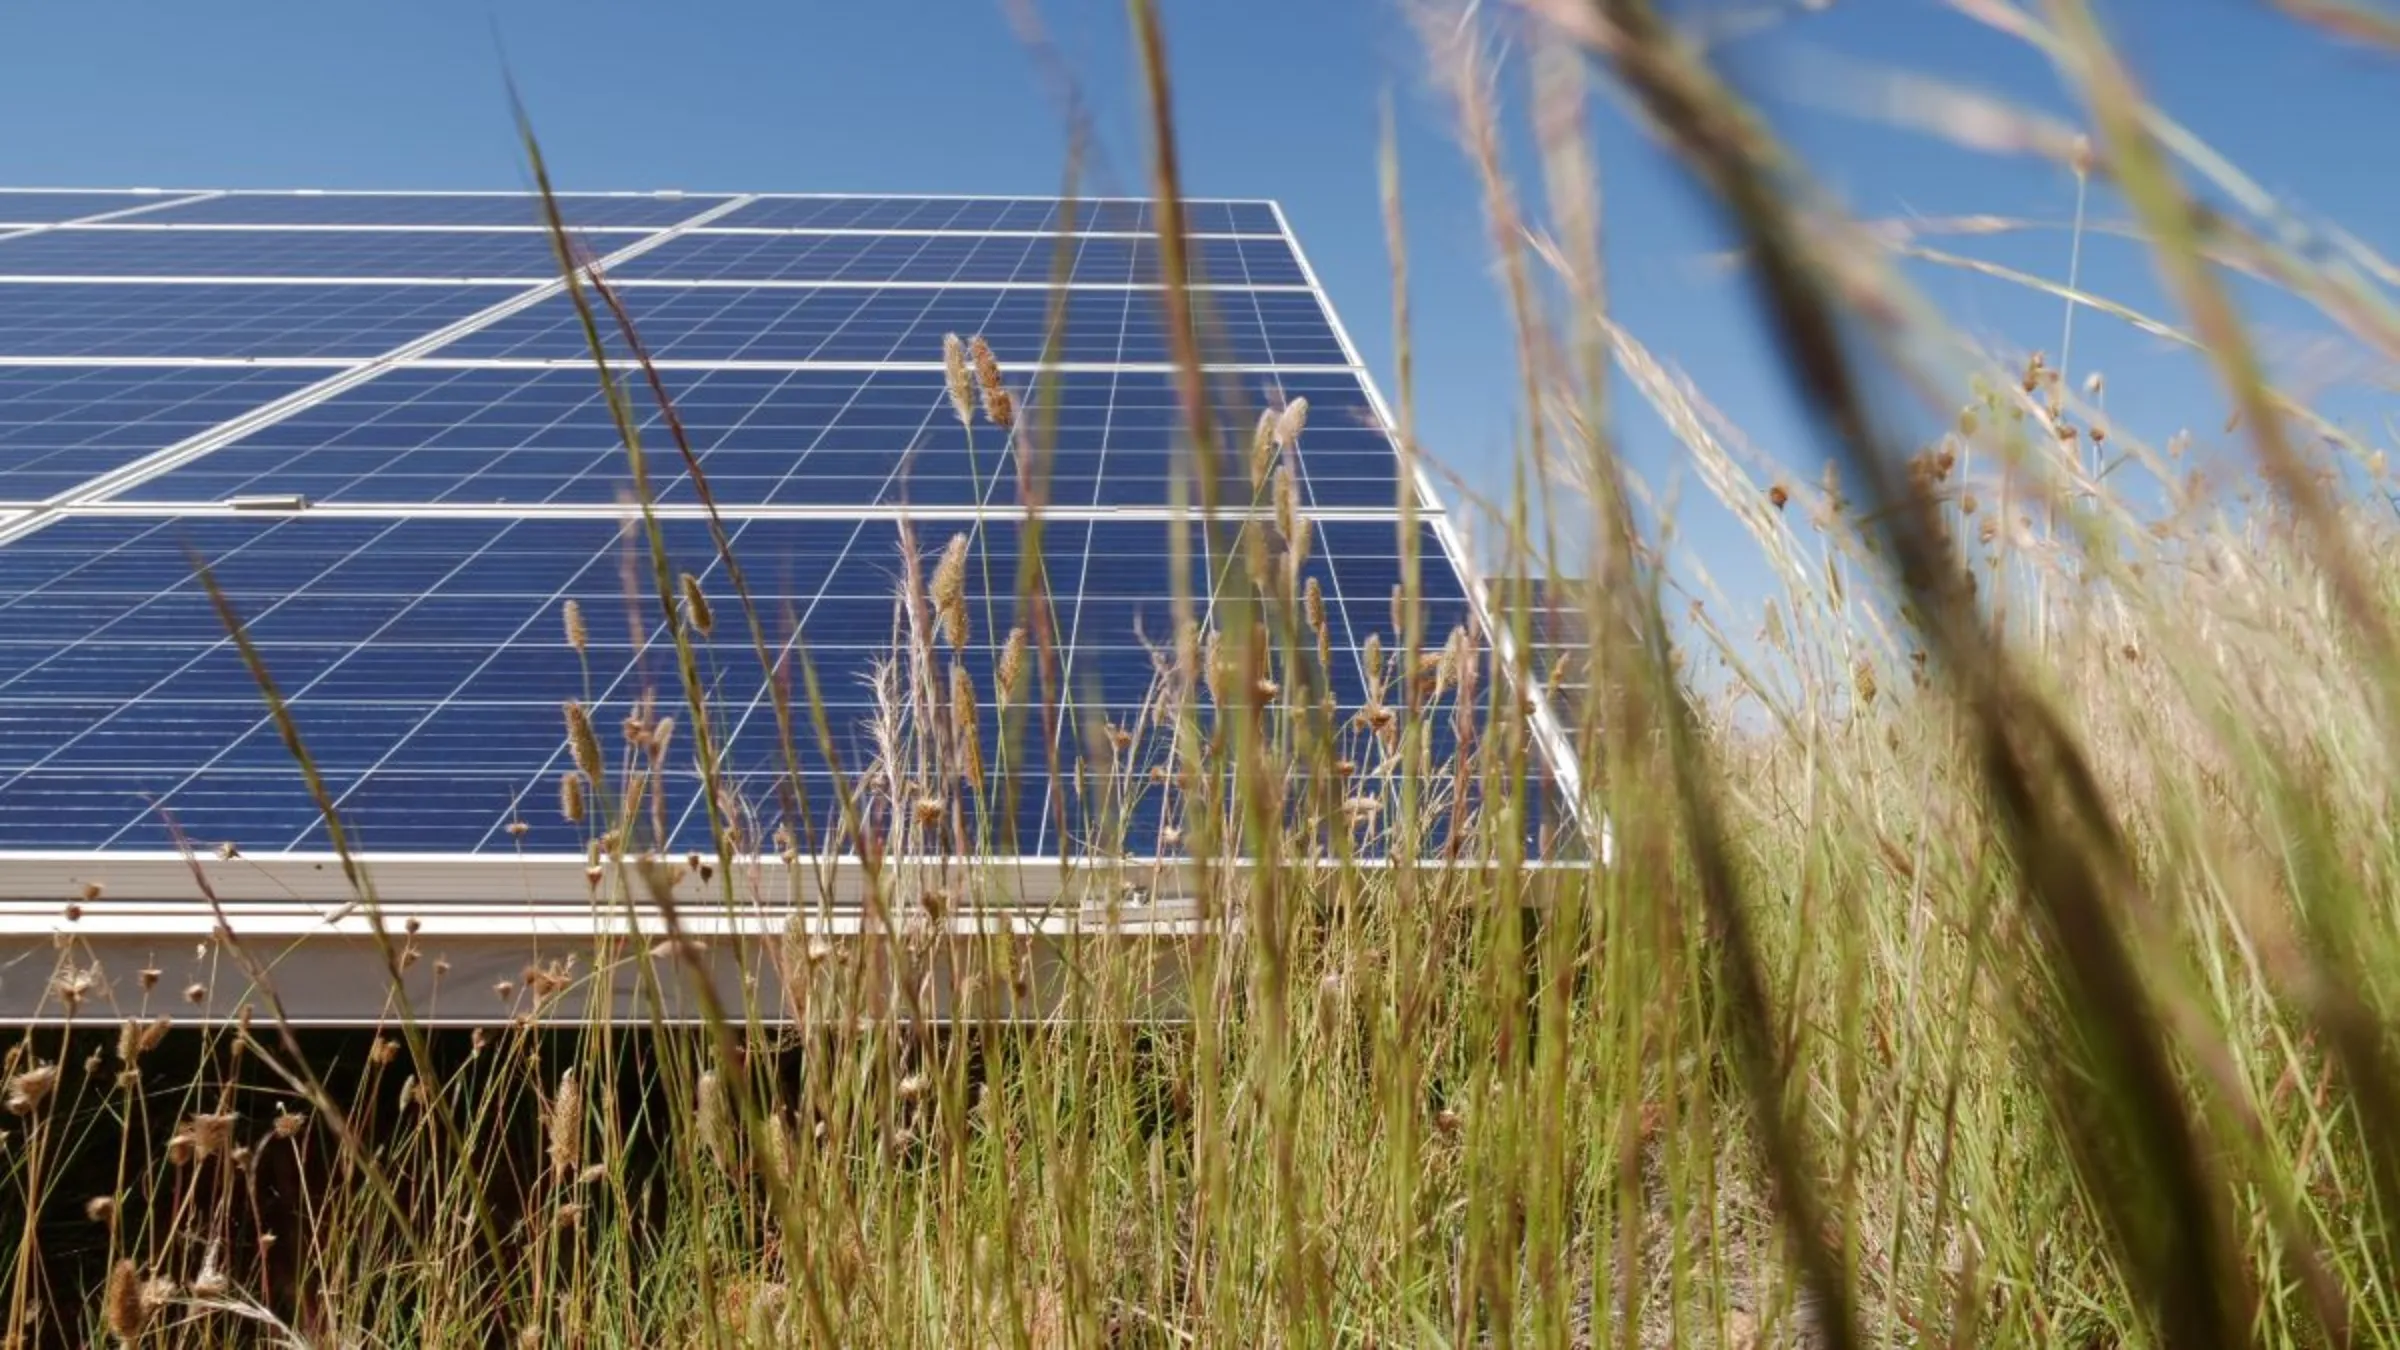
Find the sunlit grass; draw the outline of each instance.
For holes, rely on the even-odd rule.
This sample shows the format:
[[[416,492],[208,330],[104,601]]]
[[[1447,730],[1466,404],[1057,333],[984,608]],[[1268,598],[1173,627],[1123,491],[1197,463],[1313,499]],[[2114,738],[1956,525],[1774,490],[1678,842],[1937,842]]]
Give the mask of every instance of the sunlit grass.
[[[1903,285],[1897,261],[1989,267],[1799,199],[1804,176],[1639,0],[1536,5],[1541,219],[1502,164],[1500,114],[1475,28],[1423,27],[1492,222],[1530,434],[1514,501],[1471,510],[1499,565],[1475,628],[1423,632],[1415,503],[1402,502],[1403,593],[1356,659],[1331,637],[1286,459],[1308,455],[1303,405],[1221,414],[1207,387],[1205,293],[1163,290],[1192,454],[1175,550],[1221,563],[1204,591],[1179,590],[1139,706],[1108,711],[1075,683],[1039,543],[1054,390],[963,334],[944,349],[950,405],[1022,527],[999,557],[986,521],[909,523],[872,716],[841,726],[790,623],[763,608],[631,316],[551,226],[627,453],[636,613],[667,632],[676,672],[617,727],[592,722],[590,688],[556,690],[572,772],[555,805],[587,838],[596,931],[577,963],[527,970],[482,1032],[428,1033],[404,1006],[371,1042],[283,1028],[266,968],[244,1023],[169,1029],[167,989],[132,1017],[89,1001],[88,956],[67,943],[52,994],[76,1026],[27,1033],[6,1061],[13,1326],[84,1343],[391,1345],[2389,1344],[2400,1340],[2394,1002],[2391,604],[2400,554],[2392,513],[2335,489],[2384,477],[2377,450],[2328,426],[2251,358],[2215,275],[2268,232],[2192,217],[2172,163],[2232,174],[2148,109],[2072,5],[2005,24],[2082,75],[2095,113],[2095,180],[2121,183],[2186,316],[2142,316],[2058,279],[2006,277],[2184,342],[2222,370],[2279,494],[2256,500],[2191,482],[2170,432],[2110,420],[2099,384],[1973,349]],[[1778,343],[1826,426],[1829,473],[1764,454],[1608,312],[1583,60],[1613,68],[1734,223]],[[1738,620],[1669,568],[1612,433],[1612,389],[1646,403],[1755,544],[1772,599]],[[2388,300],[2375,257],[2275,252],[2271,269],[2373,347]],[[1013,866],[1016,791],[1047,772],[1075,773],[1074,859],[1038,888]],[[1388,131],[1381,164],[1402,358],[1393,400],[1407,482],[1420,461],[1401,172]],[[1139,4],[1166,268],[1180,275],[1179,194],[1165,36]],[[770,706],[788,782],[746,801],[714,764],[753,692]],[[652,496],[669,444],[707,513],[714,558],[668,557]],[[1545,867],[1527,866],[1528,814],[1559,783],[1609,854],[1563,836]],[[698,771],[711,852],[663,856],[673,767]],[[713,979],[708,933],[747,927],[775,981]],[[361,870],[356,891],[395,972],[418,955]],[[628,969],[638,996],[602,1014],[558,1011]],[[1368,699],[1336,707],[1328,671],[1361,659]],[[807,799],[803,750],[835,764],[836,801]],[[579,654],[602,614],[572,610],[557,627]],[[1866,397],[1894,369],[1918,407]],[[638,397],[661,408],[665,443],[645,443]],[[272,707],[274,672],[242,648]]]

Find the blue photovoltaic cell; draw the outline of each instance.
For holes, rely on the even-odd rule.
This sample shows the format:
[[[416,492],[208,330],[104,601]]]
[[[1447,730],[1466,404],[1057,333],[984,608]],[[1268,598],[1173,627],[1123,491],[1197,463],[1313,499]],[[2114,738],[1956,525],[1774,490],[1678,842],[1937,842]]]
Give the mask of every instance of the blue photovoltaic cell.
[[[0,848],[157,848],[168,843],[161,806],[196,840],[231,840],[252,854],[324,846],[321,825],[245,670],[191,573],[186,546],[200,553],[243,617],[362,848],[398,852],[578,851],[582,836],[558,814],[556,778],[567,766],[559,701],[586,697],[607,737],[644,694],[679,708],[672,658],[650,606],[628,626],[619,571],[629,539],[612,520],[608,519],[73,518],[0,547]],[[873,668],[893,648],[902,553],[891,521],[748,521],[729,525],[761,613],[776,635],[802,626],[846,774],[867,768]],[[1167,526],[1158,522],[1049,523],[1042,548],[1069,693],[1097,716],[1122,721],[1149,695],[1155,665],[1141,638],[1173,632]],[[755,662],[701,525],[666,522],[671,563],[716,593],[720,625],[702,655],[728,771],[763,832],[781,823],[774,782],[785,760]],[[1389,632],[1391,588],[1400,576],[1393,524],[1322,524],[1306,568],[1326,597],[1336,700],[1355,709],[1366,692],[1356,653],[1368,632]],[[992,522],[966,567],[970,644],[956,659],[989,691],[997,636],[1015,620],[1016,526]],[[675,767],[666,843],[677,851],[706,844],[687,760]],[[1059,846],[1046,836],[1047,781],[1035,772],[1012,813],[1027,853]],[[1455,581],[1429,572],[1427,632],[1442,633],[1465,612]],[[821,746],[807,736],[795,751],[819,809],[831,801],[832,769]],[[563,640],[560,611],[570,597],[585,607],[591,643],[581,658]],[[971,523],[920,522],[918,567]],[[1005,752],[986,698],[985,754],[1039,762],[1027,747]]]
[[[323,378],[323,371],[285,368],[66,366],[0,366],[0,501],[40,502]]]
[[[623,298],[646,348],[658,359],[849,362],[939,361],[945,332],[984,336],[1003,363],[1028,363],[1041,358],[1053,295],[1041,288],[949,287],[690,287],[626,287]],[[1196,292],[1197,302],[1214,309],[1202,338],[1204,360],[1235,364],[1344,365],[1348,362],[1314,294],[1304,291]],[[1069,362],[1165,362],[1171,358],[1159,295],[1143,290],[1079,290],[1068,293],[1060,358]],[[462,338],[444,349],[445,357],[574,359],[589,352],[571,301],[556,297]]]
[[[1039,198],[818,197],[814,198],[768,198],[749,203],[715,223],[748,228],[896,229],[972,232],[1003,231],[1055,231],[1068,222],[1075,231],[1144,232],[1157,229],[1153,210],[1147,202],[1122,200],[1073,202],[1071,223],[1065,213],[1070,204]],[[1281,225],[1266,202],[1185,202],[1186,233],[1276,234]]]
[[[624,448],[590,369],[398,368],[130,490],[124,500],[197,502],[260,493],[296,493],[324,503],[611,503],[630,493]],[[675,370],[662,373],[686,435],[721,505],[1018,505],[1017,466],[994,427],[978,424],[972,440],[953,415],[940,371]],[[1158,372],[1076,372],[1059,375],[1055,438],[1048,443],[1045,501],[1058,506],[1170,505],[1179,479],[1195,501],[1183,416],[1169,376]],[[1249,436],[1260,409],[1305,397],[1312,406],[1296,457],[1305,505],[1397,509],[1397,458],[1356,377],[1346,372],[1220,374],[1215,380],[1228,505],[1248,504]],[[688,504],[698,500],[647,387],[637,383],[633,395],[660,500]]]
[[[1073,258],[1070,284],[1154,284],[1160,274],[1155,239],[1101,235],[1057,237],[951,234],[753,234],[695,231],[667,242],[617,269],[620,278],[751,281],[887,281],[1051,284],[1063,251]],[[1306,285],[1298,259],[1281,236],[1193,239],[1194,280],[1221,286]]]
[[[407,343],[520,293],[525,288],[508,286],[239,283],[120,283],[0,282],[0,357],[367,357]]]
[[[159,204],[177,199],[177,194],[159,193],[71,191],[53,192],[0,190],[0,226],[50,224]]]
[[[155,214],[162,223],[203,224],[394,226],[531,226],[545,223],[538,197],[530,194],[464,195],[357,194],[291,195],[235,193],[177,206]],[[570,227],[665,228],[682,222],[723,203],[724,197],[577,196],[564,194],[558,198],[562,217]]]
[[[135,227],[130,225],[65,228],[0,241],[0,276],[144,276],[482,278],[553,279],[560,271],[549,236],[536,231],[275,230]],[[644,235],[630,232],[584,236],[581,242],[597,256],[639,241]]]

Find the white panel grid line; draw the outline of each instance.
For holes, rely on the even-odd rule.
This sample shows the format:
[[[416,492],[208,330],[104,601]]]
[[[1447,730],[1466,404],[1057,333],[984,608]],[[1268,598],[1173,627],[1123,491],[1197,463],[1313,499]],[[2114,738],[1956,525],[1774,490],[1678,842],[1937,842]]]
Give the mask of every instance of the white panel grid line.
[[[546,283],[544,277],[464,274],[454,276],[270,275],[32,274],[0,274],[0,284],[82,285],[163,285],[208,286],[233,285],[312,287],[367,286],[445,288],[467,286],[532,287]]]
[[[225,196],[218,192],[149,203],[128,210],[65,221],[13,226],[0,240],[39,229],[98,234],[170,233],[302,233],[315,234],[380,233],[452,234],[460,233],[548,234],[547,224],[295,222],[278,223],[148,220],[127,220],[135,214]],[[752,226],[712,224],[689,232],[708,237],[921,237],[926,239],[999,238],[1057,239],[1062,232],[1054,229],[976,229],[944,230],[913,227],[829,226]],[[1155,240],[1155,231],[1077,229],[1063,232],[1076,238]],[[569,221],[571,233],[648,235],[663,227],[614,225],[579,225]],[[1189,231],[1187,239],[1273,240],[1281,236],[1261,232]]]
[[[761,201],[856,200],[993,201],[1062,202],[1068,199],[1045,194],[965,194],[928,192],[744,191],[678,188],[674,189],[578,189],[553,192],[562,201],[591,200],[709,200],[742,196]],[[538,195],[526,188],[445,189],[385,188],[333,189],[306,187],[264,188],[206,188],[202,187],[102,189],[67,187],[10,187],[9,191],[45,194],[65,194],[116,191],[132,193],[197,194],[238,197],[367,199],[397,197],[423,197],[465,199],[516,198]],[[1272,205],[1272,198],[1185,197],[1186,205]],[[1154,198],[1137,196],[1078,196],[1074,204],[1149,203]]]
[[[212,192],[183,195],[165,195],[117,210],[93,214],[65,221],[34,223],[0,230],[0,242],[32,235],[120,221],[154,211],[211,199],[223,194]]]
[[[804,371],[869,373],[882,372],[938,372],[945,368],[940,360],[789,360],[656,358],[650,363],[662,371]],[[1051,363],[1017,362],[1008,364],[1010,374],[1090,374],[1127,373],[1172,374],[1183,368],[1173,361],[1068,361]],[[590,368],[589,358],[448,358],[436,356],[407,362],[413,368],[526,369]],[[1345,363],[1204,363],[1203,370],[1218,374],[1321,374],[1354,373],[1359,369]],[[110,364],[102,360],[58,364]],[[0,357],[0,366],[18,363],[8,358]]]
[[[479,233],[549,235],[547,224],[292,222],[280,223],[150,220],[125,221],[115,216],[99,216],[57,224],[56,228],[65,233],[122,236],[145,234],[282,234],[331,235],[363,233],[389,233],[434,235]],[[581,225],[568,222],[570,233],[601,235],[646,235],[658,232],[661,226]],[[147,208],[212,199],[226,194],[209,194]]]
[[[29,356],[0,354],[0,367],[238,368],[298,368],[344,370],[378,364],[379,358],[304,356],[282,357],[55,355]],[[939,360],[830,361],[654,358],[651,364],[661,371],[713,371],[930,372],[944,369]],[[589,356],[547,358],[426,356],[390,363],[390,368],[512,370],[591,369]],[[1028,374],[1175,373],[1182,366],[1166,361],[1012,362],[1007,369]],[[1356,367],[1337,363],[1231,363],[1203,363],[1205,372],[1223,374],[1330,374],[1355,372]]]
[[[222,501],[134,502],[112,501],[61,508],[60,518],[181,518],[237,516],[266,519],[300,516],[330,519],[639,519],[639,509],[602,503],[465,503],[381,502],[311,504],[300,510],[272,510],[235,506]],[[713,513],[724,520],[876,520],[955,521],[982,518],[998,521],[1040,519],[1056,522],[1205,520],[1200,506],[1136,505],[1103,506],[1047,505],[1036,511],[1017,504],[992,503],[982,505],[845,504],[841,505],[717,504]],[[1318,522],[1362,521],[1387,522],[1402,518],[1394,508],[1310,506],[1300,512]],[[661,519],[706,520],[712,509],[695,503],[661,502],[651,509]],[[1268,502],[1252,507],[1220,506],[1216,517],[1227,521],[1272,520],[1276,509]],[[1429,522],[1433,513],[1420,511],[1417,516]]]
[[[1458,576],[1478,622],[1511,672],[1520,665],[1513,629],[1494,620],[1489,591],[1471,553],[1471,542],[1457,520],[1445,508],[1420,455],[1409,456],[1420,498],[1431,509],[1425,514]],[[1592,820],[1573,743],[1540,681],[1527,681],[1519,691],[1531,703],[1533,730],[1550,769],[1560,782],[1566,807],[1580,831],[1595,841],[1600,862],[1606,867],[1613,859],[1613,836],[1606,819]],[[1272,209],[1340,344],[1376,412],[1393,439],[1396,452],[1406,453],[1389,408],[1321,283],[1279,202],[1274,202]]]
[[[489,307],[236,418],[160,450],[44,502],[27,516],[0,528],[0,544],[4,544],[53,519],[61,508],[102,500],[194,460],[227,443],[317,405],[389,369],[566,291],[568,282],[562,277]],[[679,226],[665,228],[605,257],[594,265],[602,269],[666,242],[680,230],[738,208],[747,200],[738,198],[699,214]]]

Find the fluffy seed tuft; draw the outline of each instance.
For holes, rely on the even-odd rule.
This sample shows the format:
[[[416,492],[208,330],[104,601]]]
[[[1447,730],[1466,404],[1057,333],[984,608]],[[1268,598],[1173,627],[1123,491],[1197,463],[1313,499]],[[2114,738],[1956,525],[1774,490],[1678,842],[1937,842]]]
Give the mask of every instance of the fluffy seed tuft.
[[[1309,408],[1308,401],[1304,395],[1291,400],[1277,418],[1274,430],[1275,440],[1280,447],[1288,449],[1295,446],[1305,426]]]
[[[106,1283],[103,1301],[103,1315],[108,1331],[121,1342],[130,1343],[141,1336],[149,1323],[149,1312],[135,1265],[130,1259],[120,1259],[112,1269]]]
[[[56,1087],[59,1071],[56,1065],[38,1065],[16,1075],[9,1080],[5,1098],[5,1107],[12,1115],[27,1116],[39,1109]]]
[[[975,370],[986,417],[995,425],[1005,429],[1012,427],[1015,421],[1013,400],[1004,384],[1001,368],[989,346],[979,334],[970,343],[969,351]]]
[[[954,333],[945,333],[943,344],[946,391],[955,415],[963,428],[971,425],[975,399],[965,343]]]
[[[562,1076],[546,1120],[549,1159],[554,1183],[562,1183],[576,1173],[581,1163],[583,1118],[581,1090],[576,1070],[570,1067]]]
[[[963,772],[970,780],[980,781],[983,775],[983,767],[976,693],[972,678],[963,666],[953,665],[951,672],[951,717],[959,739]]]
[[[944,635],[954,651],[964,648],[970,635],[969,618],[965,597],[967,537],[963,532],[954,534],[946,546],[936,566],[930,584],[931,598]]]
[[[1250,461],[1251,485],[1254,491],[1263,491],[1268,477],[1274,465],[1277,448],[1277,414],[1272,408],[1261,409],[1252,439]]]
[[[1026,637],[1024,628],[1020,626],[1012,628],[1004,646],[995,673],[995,690],[997,701],[1004,706],[1010,702],[1021,679]]]

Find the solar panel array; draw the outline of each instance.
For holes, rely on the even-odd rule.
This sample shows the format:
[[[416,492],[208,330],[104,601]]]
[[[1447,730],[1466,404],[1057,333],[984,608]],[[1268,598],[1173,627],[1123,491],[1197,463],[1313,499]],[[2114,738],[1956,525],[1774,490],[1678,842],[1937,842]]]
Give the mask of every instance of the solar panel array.
[[[589,828],[563,818],[561,700],[584,699],[608,732],[646,696],[679,702],[671,643],[653,605],[628,604],[625,453],[532,198],[509,194],[123,193],[0,191],[0,851],[156,851],[181,831],[255,856],[325,850],[326,826],[193,568],[205,560],[246,622],[359,849],[401,855],[581,854]],[[1076,202],[1030,199],[628,194],[565,197],[566,218],[618,288],[663,377],[769,626],[802,635],[832,716],[833,753],[801,734],[797,768],[821,817],[837,779],[870,759],[876,659],[892,650],[904,515],[922,553],[963,531],[998,574],[969,567],[967,671],[987,691],[1015,603],[1025,466],[991,427],[962,428],[944,394],[943,334],[982,335],[1020,387],[1047,354],[1058,376],[1040,552],[1056,602],[1065,687],[1097,714],[1131,723],[1172,626],[1167,526],[1188,480],[1149,203]],[[1210,318],[1206,357],[1236,467],[1255,411],[1304,396],[1312,407],[1293,481],[1315,528],[1306,570],[1325,596],[1337,701],[1354,708],[1368,696],[1358,654],[1372,633],[1391,643],[1405,481],[1364,372],[1275,205],[1193,202],[1192,274]],[[740,798],[773,816],[786,754],[749,641],[723,615],[703,661]],[[674,566],[730,606],[728,583],[657,403],[635,390]],[[1067,799],[1091,792],[1088,776],[1052,782],[1037,751],[1010,821],[1026,855],[1086,849]],[[1439,639],[1469,607],[1438,509],[1423,528],[1425,631]],[[677,761],[657,844],[706,850],[708,822],[687,760]],[[564,641],[561,610],[572,599],[588,619],[582,651]],[[1156,812],[1132,824],[1124,848],[1160,847]],[[236,499],[294,499],[305,509],[234,509]],[[1064,331],[1046,354],[1061,277]],[[1063,763],[1074,763],[1076,729],[1058,728]]]

